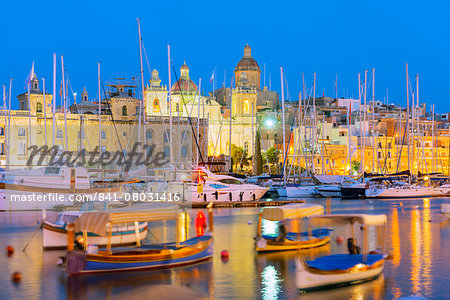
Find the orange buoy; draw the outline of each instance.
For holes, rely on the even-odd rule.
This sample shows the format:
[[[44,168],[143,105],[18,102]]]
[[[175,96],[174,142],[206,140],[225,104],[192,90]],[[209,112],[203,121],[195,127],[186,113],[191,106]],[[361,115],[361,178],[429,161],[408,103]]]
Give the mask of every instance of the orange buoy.
[[[342,236],[338,236],[337,238],[336,236],[336,242],[338,243],[342,243],[343,241],[343,237]]]
[[[11,280],[16,283],[20,282],[22,278],[23,274],[22,276],[22,273],[15,271],[17,272],[12,273],[11,276]]]
[[[6,247],[6,251],[8,255],[10,255],[14,254],[15,250],[13,246],[9,245]]]
[[[222,250],[221,253],[221,257],[224,258],[228,258],[229,256],[229,251],[227,250]]]

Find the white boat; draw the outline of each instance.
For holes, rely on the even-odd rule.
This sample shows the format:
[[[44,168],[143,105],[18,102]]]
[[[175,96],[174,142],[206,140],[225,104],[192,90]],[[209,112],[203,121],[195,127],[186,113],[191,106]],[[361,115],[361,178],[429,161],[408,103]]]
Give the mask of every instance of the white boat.
[[[73,204],[74,202],[97,201],[112,201],[118,199],[121,195],[121,185],[116,182],[90,182],[87,170],[82,167],[54,166],[49,166],[32,170],[15,170],[5,171],[2,175],[0,183],[0,210],[31,210],[52,209],[55,205],[66,204]]]
[[[330,240],[330,236],[334,230],[326,228],[318,228],[302,231],[297,227],[295,232],[286,232],[286,226],[284,222],[287,220],[297,220],[299,225],[304,218],[316,215],[322,215],[324,211],[324,207],[320,205],[302,203],[300,204],[290,204],[277,207],[272,207],[264,208],[259,214],[257,230],[255,241],[255,248],[257,252],[269,252],[278,251],[297,250],[320,247],[326,245]],[[279,234],[274,234],[262,233],[263,221],[279,222]]]
[[[327,215],[311,217],[310,221],[312,225],[320,226],[329,225],[341,225],[346,224],[364,229],[364,244],[363,254],[360,254],[354,236],[348,239],[348,246],[350,254],[333,254],[317,258],[311,261],[307,261],[301,257],[297,259],[296,266],[296,283],[299,290],[303,292],[325,289],[360,283],[377,278],[383,272],[386,254],[370,254],[366,247],[368,246],[369,226],[385,226],[387,222],[386,215],[367,215],[363,214],[351,215],[352,214],[343,215]],[[381,253],[384,251],[382,243],[381,249]]]
[[[437,195],[435,196],[450,196],[450,184],[447,184],[436,187]]]
[[[450,204],[441,204],[441,212],[446,218],[450,219]]]
[[[432,197],[435,193],[435,187],[429,187],[415,186],[407,184],[397,184],[390,187],[379,186],[377,185],[369,187],[366,191],[366,197],[371,198],[403,198],[424,197]]]
[[[44,250],[59,249],[67,249],[68,232],[67,228],[68,224],[75,223],[82,214],[87,212],[77,211],[66,211],[58,214],[55,222],[44,219],[43,224],[43,230],[42,241]],[[136,229],[134,224],[121,224],[112,226],[111,244],[117,246],[121,246],[134,244],[136,242],[137,234]],[[89,232],[86,233],[89,238],[89,243],[101,247],[105,247],[108,242],[108,237],[102,236]],[[147,235],[147,222],[142,222],[138,224],[139,239],[141,240],[145,239]],[[83,233],[77,233],[80,235]]]
[[[316,187],[317,188],[319,187],[317,186],[311,185],[313,186],[287,186],[286,189],[286,193],[288,198],[296,198],[309,197],[313,197],[317,195]]]
[[[188,195],[190,194],[191,201],[195,202],[199,202],[203,201],[207,202],[226,201],[256,201],[263,197],[263,195],[267,192],[268,188],[263,187],[253,184],[247,184],[242,180],[229,175],[215,174],[203,167],[195,172],[197,175],[196,184],[191,184],[188,188]]]
[[[341,190],[339,186],[335,185],[330,185],[328,186],[322,186],[317,188],[317,192],[323,197],[341,197]]]

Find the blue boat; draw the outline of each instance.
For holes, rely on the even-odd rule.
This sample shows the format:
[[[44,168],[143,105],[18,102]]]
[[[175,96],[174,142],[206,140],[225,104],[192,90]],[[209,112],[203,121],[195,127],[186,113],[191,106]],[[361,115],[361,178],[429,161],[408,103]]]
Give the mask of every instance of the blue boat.
[[[211,259],[213,254],[212,219],[212,214],[210,210],[209,231],[203,236],[199,236],[182,241],[178,229],[175,242],[149,245],[141,245],[138,226],[139,222],[150,221],[175,220],[177,229],[181,223],[184,214],[177,205],[166,205],[161,203],[160,205],[153,205],[149,207],[144,205],[137,205],[131,208],[89,213],[83,214],[72,227],[73,232],[93,232],[107,237],[109,241],[105,251],[99,250],[95,247],[88,246],[89,238],[85,235],[86,243],[83,250],[69,252],[66,257],[67,271],[69,275],[123,271],[130,271],[148,269],[160,269],[188,265]],[[110,227],[115,224],[129,223],[134,221],[136,225],[136,247],[111,247],[111,232]]]

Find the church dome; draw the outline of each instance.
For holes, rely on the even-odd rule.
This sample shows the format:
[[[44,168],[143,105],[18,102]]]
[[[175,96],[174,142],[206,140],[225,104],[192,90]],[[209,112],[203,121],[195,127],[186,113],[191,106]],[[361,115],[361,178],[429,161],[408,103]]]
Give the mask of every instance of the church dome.
[[[239,62],[235,70],[238,71],[248,71],[246,70],[260,71],[260,69],[256,61],[252,58],[251,53],[251,47],[247,44],[244,49],[244,56]]]
[[[179,94],[183,91],[183,94],[196,94],[198,89],[196,84],[190,79],[181,77],[178,81],[174,83],[171,90],[173,95],[174,94]]]
[[[177,82],[175,82],[171,89],[172,94],[181,94],[179,93],[188,94],[197,94],[198,89],[196,84],[189,78],[189,69],[185,62],[184,63],[180,69],[181,76]]]

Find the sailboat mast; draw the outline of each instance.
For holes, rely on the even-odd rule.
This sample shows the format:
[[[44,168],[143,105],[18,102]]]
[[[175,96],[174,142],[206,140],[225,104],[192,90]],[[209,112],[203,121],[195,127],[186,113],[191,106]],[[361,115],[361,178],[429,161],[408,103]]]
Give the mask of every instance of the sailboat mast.
[[[56,111],[56,53],[53,53],[53,88],[52,107],[52,131],[53,135],[52,136],[52,146],[55,146],[55,139],[56,135],[55,131],[56,115],[55,117]]]
[[[409,122],[410,116],[409,97],[409,80],[408,67],[408,63],[406,63],[406,87],[407,107],[406,125],[407,137],[407,160],[408,170],[410,170],[410,131]]]
[[[360,134],[360,160],[360,172],[362,173],[363,179],[364,177],[364,163],[362,149],[363,142],[362,141],[363,130],[363,126],[361,121],[362,117],[361,90],[361,75],[362,74],[358,73],[358,83],[359,111],[359,124],[360,130],[359,128]]]
[[[4,119],[4,127],[2,128],[6,129],[7,116],[6,107],[6,87],[7,86],[3,85],[3,101]],[[3,144],[2,154],[5,155],[6,155],[6,143]],[[7,165],[7,164],[5,161],[5,170]],[[3,135],[5,134],[5,130],[3,130]]]
[[[201,88],[201,78],[199,78],[199,82],[198,97],[198,104],[197,121],[197,134],[196,138],[199,144],[200,132],[200,106]],[[199,149],[197,146],[196,164],[197,167],[199,163]]]
[[[139,110],[139,115],[138,120],[139,124],[138,141],[140,144],[141,140],[141,136],[142,116],[142,112],[144,97],[144,91],[145,87],[144,85],[143,70],[142,49],[142,41],[141,34],[140,21],[138,17],[137,20],[138,25],[139,43],[140,63],[140,67],[141,87],[141,92],[142,92],[140,101]],[[172,154],[171,157],[172,159]]]
[[[6,164],[8,169],[10,169],[10,165],[9,167],[10,161],[10,140],[11,116],[11,103],[12,83],[12,79],[11,77],[10,81],[8,97],[8,125],[6,151]]]
[[[285,135],[285,119],[284,92],[284,82],[283,67],[280,67],[281,81],[281,86],[282,106],[282,131],[283,137],[282,135],[283,141],[283,177],[285,180],[286,176],[285,172],[286,170],[286,154]]]
[[[66,106],[67,108],[66,101],[66,93],[65,78],[64,61],[63,56],[61,56],[61,60],[62,76],[62,82],[63,102],[64,115],[65,131],[65,150],[68,151],[68,138],[67,119],[67,111]]]
[[[28,143],[30,147],[31,145],[31,109],[30,92],[30,83],[29,81],[27,85],[28,89]],[[32,79],[34,76],[34,74],[32,74],[31,77]]]
[[[172,133],[173,129],[172,110],[172,106],[171,87],[171,63],[170,50],[170,46],[168,43],[167,47],[168,51],[168,68],[169,88],[169,141],[170,149],[169,147],[170,155],[170,162],[173,166],[173,150]]]
[[[44,138],[45,142],[44,145],[47,145],[47,126],[46,109],[47,104],[46,99],[46,91],[45,82],[45,78],[42,78],[43,86],[43,91],[44,113]]]
[[[300,176],[301,158],[301,148],[302,150],[301,144],[302,146],[301,138],[302,120],[302,92],[300,92],[299,98],[298,117],[298,163],[298,168],[299,174]]]
[[[98,62],[98,85],[98,125],[99,125],[98,129],[99,147],[99,151],[102,152],[102,136],[101,131],[102,133],[101,120],[101,77],[100,66],[100,62]]]
[[[351,155],[351,111],[351,99],[349,102],[348,111],[348,115],[347,119],[348,125],[348,145],[347,149],[348,153],[347,158],[349,166],[349,173],[350,177],[352,174]]]
[[[373,145],[373,149],[372,168],[373,172],[376,172],[375,157],[377,150],[378,150],[377,147],[375,136],[375,122],[374,118],[375,114],[375,68],[372,68],[372,116],[372,124],[371,128]]]
[[[322,115],[322,144],[321,159],[322,165],[321,163],[322,171],[322,175],[326,174],[325,173],[324,166],[324,153],[325,149],[324,138],[324,128],[325,118],[323,113]]]
[[[230,104],[230,110],[229,121],[230,119],[229,128],[229,150],[229,158],[230,166],[230,170],[231,172],[233,168],[232,157],[231,143],[232,139],[232,100],[233,86],[233,82],[234,78],[233,75],[231,79],[230,96],[230,100],[229,98]]]
[[[435,165],[434,167],[435,161],[435,130],[434,128],[435,122],[434,118],[435,120],[434,103],[432,106],[432,173],[436,172],[435,171]]]
[[[366,69],[365,71],[364,88],[363,92],[364,104],[364,111],[363,109],[364,117],[364,121],[363,148],[363,157],[364,167],[365,165],[365,161],[366,143],[366,135],[367,117],[367,106],[366,102],[367,96],[367,75],[368,71]],[[363,172],[365,172],[365,166],[363,169]]]
[[[316,73],[314,73],[313,88],[313,123],[312,127],[314,131],[313,130],[312,139],[312,154],[311,158],[312,164],[312,173],[315,174],[315,163],[314,161],[315,157],[316,137],[317,133],[316,126],[316,81]]]

